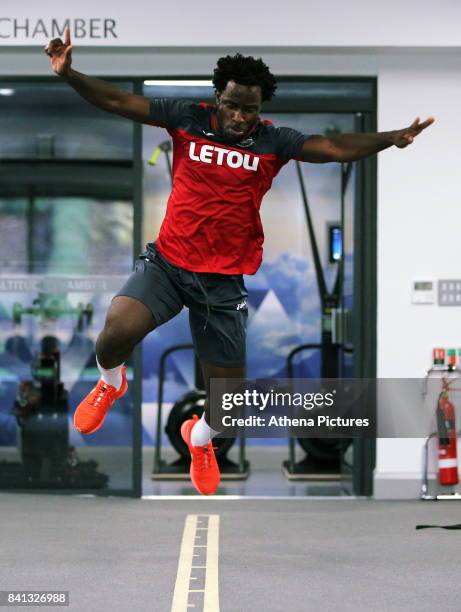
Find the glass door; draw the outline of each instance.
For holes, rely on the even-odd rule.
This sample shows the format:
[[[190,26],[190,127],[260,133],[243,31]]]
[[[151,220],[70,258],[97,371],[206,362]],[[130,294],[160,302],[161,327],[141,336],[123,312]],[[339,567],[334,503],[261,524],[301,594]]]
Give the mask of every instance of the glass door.
[[[0,490],[52,490],[129,495],[135,495],[134,456],[134,434],[141,409],[134,402],[133,387],[111,410],[102,429],[85,437],[74,429],[72,421],[74,409],[99,379],[95,355],[95,343],[111,300],[132,268],[134,208],[133,123],[94,109],[64,83],[39,81],[3,83],[0,98],[0,223],[2,238],[0,244]],[[128,362],[128,379],[133,380],[133,364]],[[122,88],[131,89],[131,83],[119,83]]]

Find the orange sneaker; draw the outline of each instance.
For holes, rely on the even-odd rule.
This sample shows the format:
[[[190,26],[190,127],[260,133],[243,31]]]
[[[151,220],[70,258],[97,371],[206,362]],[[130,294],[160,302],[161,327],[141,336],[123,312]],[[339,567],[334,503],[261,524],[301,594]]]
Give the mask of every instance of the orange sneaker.
[[[207,445],[201,446],[192,446],[190,441],[192,428],[198,420],[198,416],[194,414],[191,419],[186,420],[181,427],[181,436],[188,446],[191,456],[190,474],[192,482],[197,491],[203,495],[209,495],[214,494],[218,487],[220,482],[220,473],[211,440]]]
[[[81,402],[75,411],[73,421],[75,429],[84,434],[90,434],[96,432],[103,424],[106,414],[114,402],[125,394],[128,388],[126,376],[126,368],[122,366],[122,383],[119,390],[100,379],[97,384]]]

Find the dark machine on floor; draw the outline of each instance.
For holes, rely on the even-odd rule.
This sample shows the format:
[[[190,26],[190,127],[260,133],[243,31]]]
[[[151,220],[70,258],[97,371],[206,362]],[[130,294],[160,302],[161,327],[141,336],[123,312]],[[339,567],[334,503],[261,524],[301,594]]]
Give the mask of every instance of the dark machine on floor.
[[[69,445],[69,410],[68,393],[61,379],[61,371],[59,341],[55,336],[47,335],[41,339],[40,349],[31,361],[31,378],[20,381],[18,391],[11,410],[16,420],[18,431],[18,445],[22,461],[0,461],[0,488],[69,489],[104,488],[108,481],[108,476],[97,471],[98,463],[92,460],[81,461],[74,447]],[[62,314],[70,314],[69,306],[61,311],[57,303],[46,300],[43,295],[34,302],[33,308],[24,308],[19,304],[14,304],[14,321],[18,324],[25,313],[44,318],[56,317]],[[90,323],[93,310],[91,305],[80,305],[71,311],[78,316],[78,327],[81,331],[85,321]],[[23,350],[27,343],[17,334],[7,341],[7,348],[14,351]],[[46,310],[40,307],[45,301],[48,305]]]

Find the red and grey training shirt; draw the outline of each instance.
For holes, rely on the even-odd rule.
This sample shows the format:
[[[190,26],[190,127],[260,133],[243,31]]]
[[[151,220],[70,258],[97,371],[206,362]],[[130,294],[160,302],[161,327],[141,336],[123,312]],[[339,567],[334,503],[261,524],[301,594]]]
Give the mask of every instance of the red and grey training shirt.
[[[259,121],[249,136],[240,142],[229,144],[219,135],[214,106],[171,99],[152,99],[150,105],[150,123],[167,129],[173,140],[173,185],[156,244],[160,254],[173,264],[191,271],[227,274],[255,274],[262,261],[264,235],[259,212],[262,199],[281,167],[291,159],[300,157],[303,144],[307,137],[296,130],[284,127],[277,128],[269,121]]]

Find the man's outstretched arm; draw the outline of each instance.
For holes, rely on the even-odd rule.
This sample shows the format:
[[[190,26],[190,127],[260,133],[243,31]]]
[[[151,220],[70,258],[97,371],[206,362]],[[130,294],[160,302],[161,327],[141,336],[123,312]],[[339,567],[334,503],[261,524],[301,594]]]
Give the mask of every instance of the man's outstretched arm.
[[[150,103],[147,97],[132,94],[105,81],[87,76],[72,69],[72,48],[69,29],[67,26],[64,36],[64,42],[59,38],[51,40],[49,44],[45,47],[45,51],[50,58],[53,71],[60,76],[86,100],[92,104],[102,109],[142,123],[149,123],[149,117]]]
[[[435,121],[431,116],[421,124],[418,116],[409,127],[394,131],[374,133],[360,133],[344,134],[326,137],[319,135],[310,136],[304,143],[300,159],[307,162],[318,163],[356,161],[377,153],[394,145],[400,148],[404,148],[413,142],[414,138]]]

